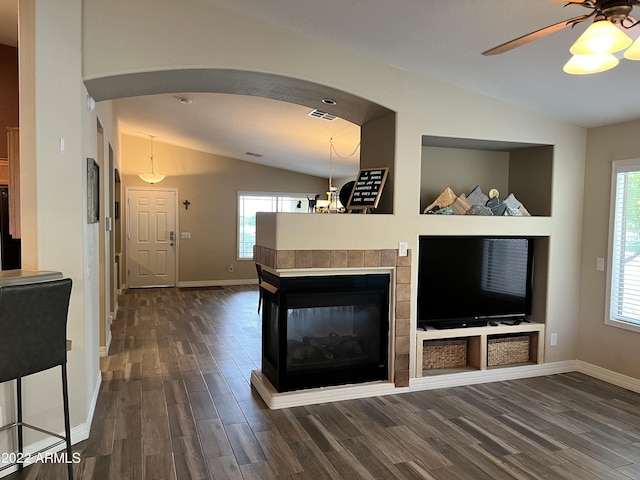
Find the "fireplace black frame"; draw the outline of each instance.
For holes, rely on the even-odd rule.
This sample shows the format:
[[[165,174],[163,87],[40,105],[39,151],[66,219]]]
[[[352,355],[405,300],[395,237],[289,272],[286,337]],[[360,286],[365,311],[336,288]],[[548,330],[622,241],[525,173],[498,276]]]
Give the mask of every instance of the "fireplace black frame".
[[[263,275],[262,293],[263,297],[262,326],[262,373],[279,393],[303,389],[385,380],[389,379],[389,312],[390,274],[378,274],[281,277],[265,271]],[[378,309],[379,347],[378,358],[363,361],[355,365],[343,365],[331,368],[308,368],[301,371],[288,367],[287,356],[287,311],[291,308],[296,308],[302,297],[311,307],[354,305],[354,300],[376,305]],[[270,317],[277,317],[274,322]]]

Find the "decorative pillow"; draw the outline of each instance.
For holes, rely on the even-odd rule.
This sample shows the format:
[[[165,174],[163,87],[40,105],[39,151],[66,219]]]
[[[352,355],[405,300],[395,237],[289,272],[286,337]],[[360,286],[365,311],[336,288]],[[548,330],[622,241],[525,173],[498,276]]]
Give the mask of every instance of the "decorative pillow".
[[[454,212],[456,214],[460,215],[464,215],[471,207],[471,203],[467,199],[466,195],[464,193],[457,197],[454,203],[449,206]]]
[[[493,216],[502,216],[505,212],[507,208],[504,202],[497,197],[494,197],[489,199],[489,200],[486,204],[487,207],[491,209]]]
[[[467,211],[466,215],[491,216],[493,215],[493,214],[490,208],[484,205],[472,205],[470,209]]]
[[[455,215],[455,212],[449,207],[443,207],[445,208],[441,208],[434,211],[432,213],[440,215]]]
[[[478,185],[467,195],[467,199],[471,205],[476,205],[485,206],[490,197],[483,193],[479,185]]]
[[[521,212],[513,215],[520,216],[530,216],[530,214],[527,210],[522,204],[515,196],[513,193],[510,193],[508,197],[503,201],[512,212],[513,210]]]
[[[434,207],[442,208],[450,206],[456,199],[456,195],[450,187],[446,187],[443,191],[437,198],[437,199],[424,209],[423,213],[433,213]]]

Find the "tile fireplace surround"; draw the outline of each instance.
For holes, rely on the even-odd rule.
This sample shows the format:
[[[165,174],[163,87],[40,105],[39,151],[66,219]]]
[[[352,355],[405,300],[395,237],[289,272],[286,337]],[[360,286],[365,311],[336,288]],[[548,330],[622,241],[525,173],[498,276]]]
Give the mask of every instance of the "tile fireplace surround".
[[[326,271],[332,269],[355,269],[367,274],[367,269],[384,268],[395,269],[395,285],[392,285],[392,300],[395,304],[390,316],[390,324],[393,330],[389,332],[390,348],[390,359],[393,363],[392,379],[396,387],[409,387],[410,337],[410,303],[411,281],[411,251],[405,256],[398,256],[398,249],[334,250],[276,250],[258,245],[254,249],[254,261],[262,266],[280,273],[293,269],[311,270],[316,269]]]

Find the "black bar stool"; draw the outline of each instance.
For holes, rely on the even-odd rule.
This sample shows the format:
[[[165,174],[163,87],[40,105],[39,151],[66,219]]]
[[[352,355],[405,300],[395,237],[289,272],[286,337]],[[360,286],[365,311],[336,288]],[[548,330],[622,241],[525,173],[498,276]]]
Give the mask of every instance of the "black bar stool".
[[[61,440],[40,450],[37,454],[66,442],[66,457],[69,479],[73,479],[73,473],[66,362],[67,362],[66,329],[69,303],[72,285],[72,279],[62,279],[52,281],[0,287],[0,376],[0,383],[16,379],[17,403],[17,421],[0,428],[1,431],[17,427],[18,441],[18,455],[24,458],[23,451],[23,426],[61,439]],[[60,365],[62,373],[62,385],[65,431],[65,436],[25,423],[22,417],[22,378],[35,373],[50,369]],[[22,470],[22,461],[1,466],[0,471],[18,464]],[[34,459],[35,453],[28,456]]]

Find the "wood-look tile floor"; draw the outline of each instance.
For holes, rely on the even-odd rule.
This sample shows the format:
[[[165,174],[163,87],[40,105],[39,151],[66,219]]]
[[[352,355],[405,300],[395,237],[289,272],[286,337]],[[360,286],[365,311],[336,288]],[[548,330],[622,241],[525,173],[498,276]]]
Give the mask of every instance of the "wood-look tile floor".
[[[640,479],[640,395],[576,373],[403,394],[270,411],[249,385],[250,371],[260,366],[260,321],[256,311],[258,296],[256,287],[243,286],[212,290],[155,289],[131,291],[121,297],[109,355],[102,362],[103,380],[89,439],[73,447],[82,453],[82,461],[74,467],[77,479],[393,479]],[[36,464],[6,478],[15,479],[66,479],[64,465]]]

